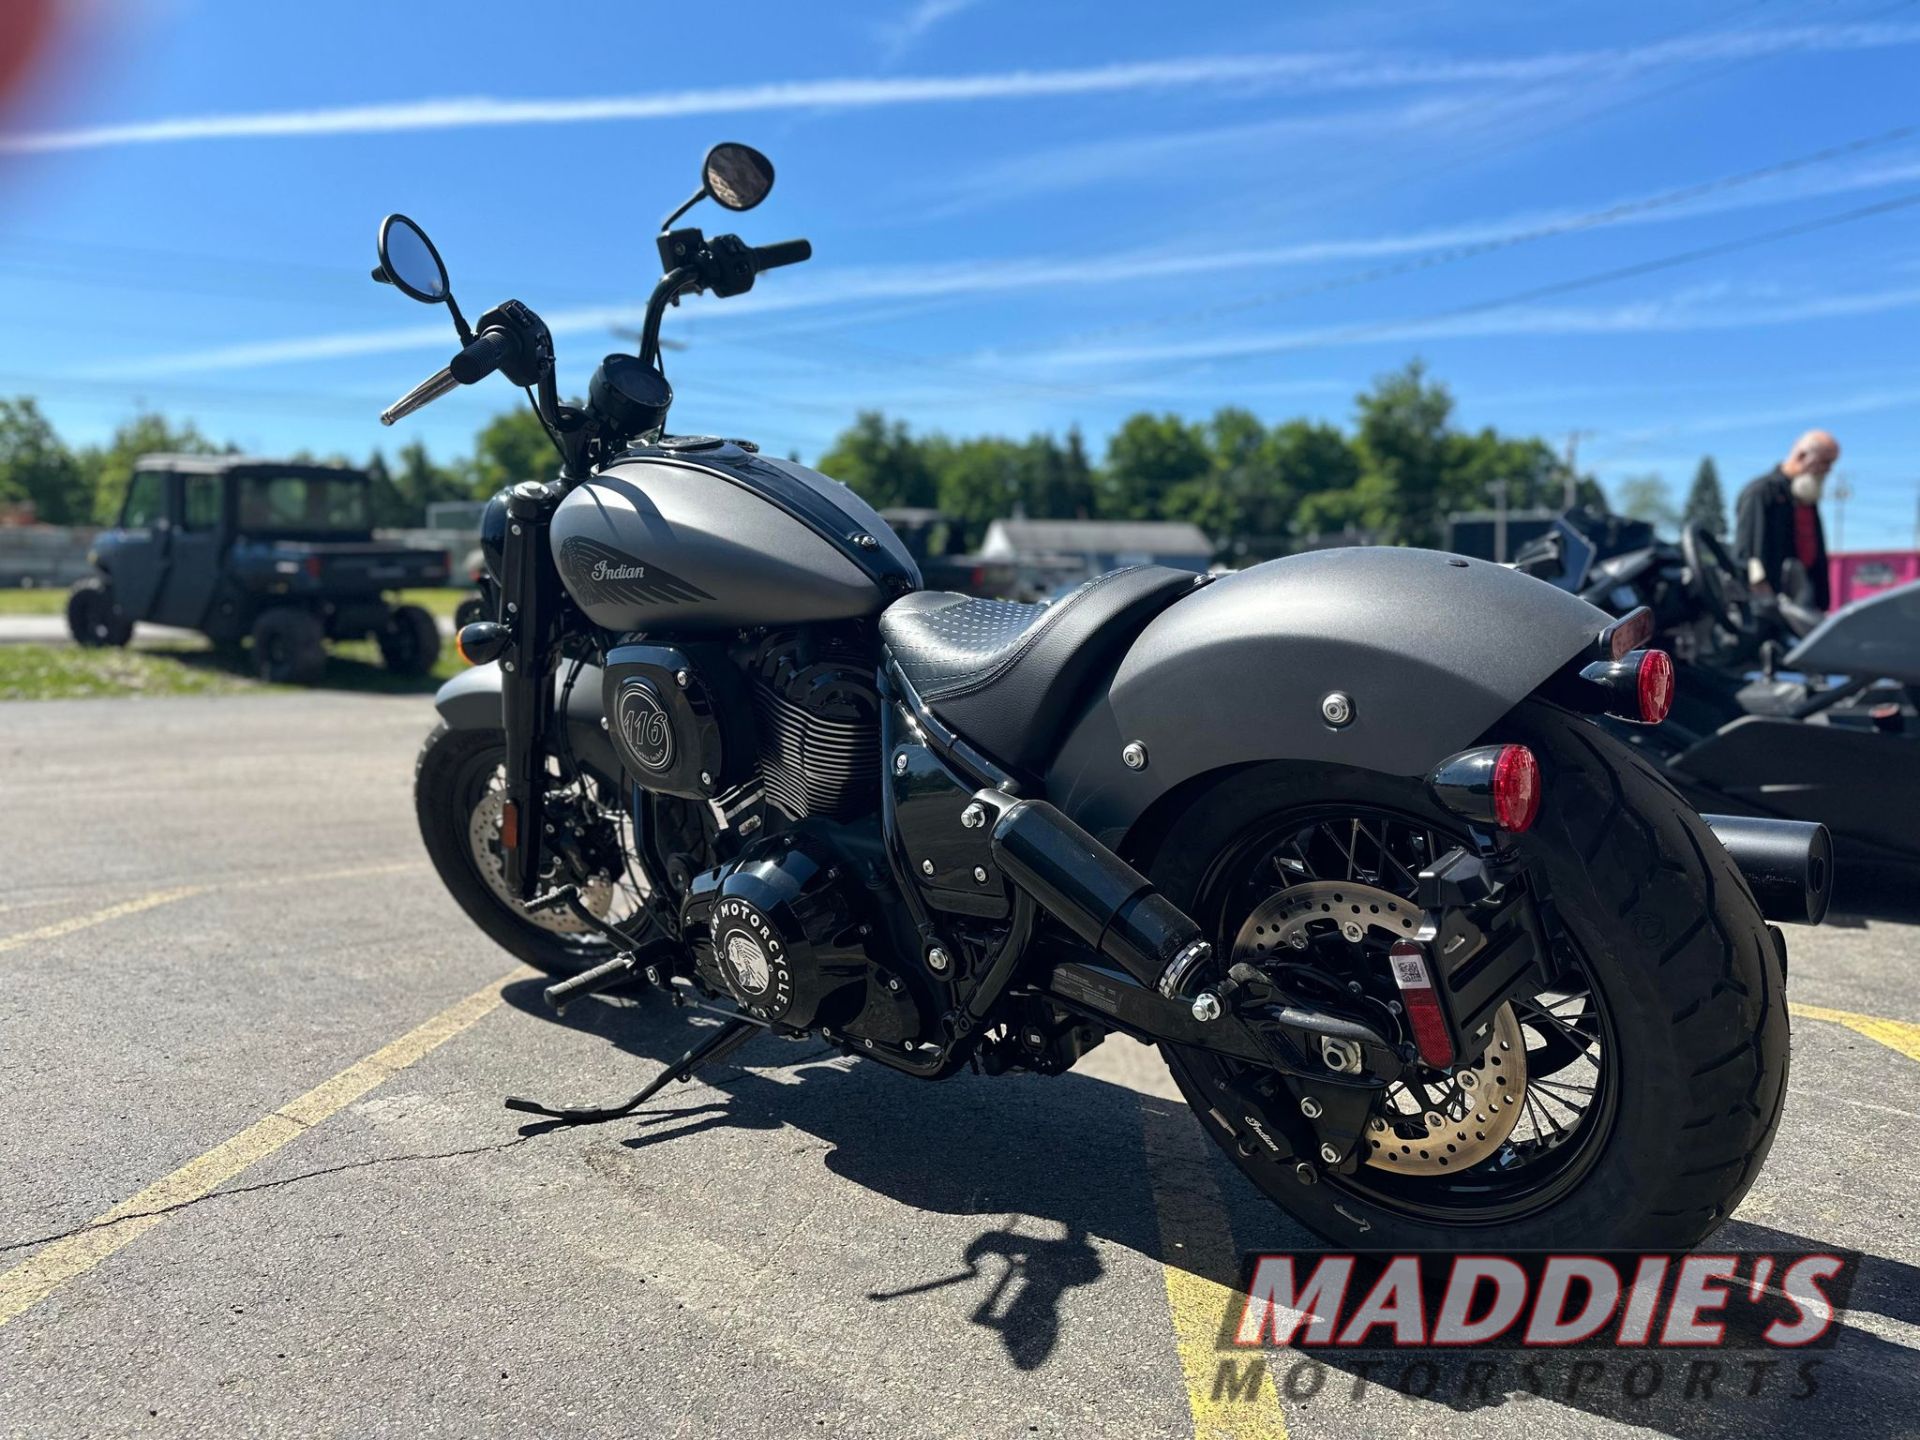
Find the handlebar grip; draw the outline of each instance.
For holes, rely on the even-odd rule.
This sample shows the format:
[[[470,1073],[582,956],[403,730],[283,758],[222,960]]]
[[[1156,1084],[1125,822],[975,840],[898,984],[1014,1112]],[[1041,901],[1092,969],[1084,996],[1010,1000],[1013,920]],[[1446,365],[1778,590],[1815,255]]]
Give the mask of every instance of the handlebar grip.
[[[458,387],[461,382],[454,378],[449,367],[443,369],[407,393],[380,415],[382,426],[389,426]]]
[[[803,238],[752,248],[756,270],[761,271],[806,261],[812,257],[811,242]]]
[[[448,371],[458,384],[473,384],[496,371],[517,352],[518,342],[507,330],[497,327],[490,327],[475,338],[449,363]]]

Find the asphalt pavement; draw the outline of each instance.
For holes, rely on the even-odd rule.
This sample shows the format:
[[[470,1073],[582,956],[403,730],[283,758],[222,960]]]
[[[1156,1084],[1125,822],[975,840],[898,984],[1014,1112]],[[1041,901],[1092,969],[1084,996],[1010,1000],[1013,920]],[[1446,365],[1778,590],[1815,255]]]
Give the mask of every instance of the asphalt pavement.
[[[411,810],[411,763],[432,711],[420,698],[318,693],[0,706],[0,1087],[0,1432],[21,1436],[1425,1436],[1920,1434],[1920,1260],[1913,1178],[1920,1153],[1920,930],[1876,923],[1792,935],[1796,1058],[1783,1130],[1759,1182],[1717,1241],[1730,1249],[1844,1249],[1866,1257],[1837,1341],[1808,1382],[1731,1367],[1708,1400],[1669,1383],[1645,1400],[1548,1364],[1535,1382],[1505,1371],[1488,1392],[1414,1397],[1400,1366],[1279,1354],[1246,1399],[1218,1390],[1215,1340],[1244,1251],[1318,1247],[1210,1150],[1152,1051],[1110,1039],[1072,1075],[917,1082],[811,1043],[759,1038],[737,1058],[617,1125],[557,1131],[499,1107],[509,1091],[587,1098],[630,1092],[686,1046],[697,1027],[658,1000],[596,999],[549,1016],[535,980],[477,934],[439,887],[420,850]]]

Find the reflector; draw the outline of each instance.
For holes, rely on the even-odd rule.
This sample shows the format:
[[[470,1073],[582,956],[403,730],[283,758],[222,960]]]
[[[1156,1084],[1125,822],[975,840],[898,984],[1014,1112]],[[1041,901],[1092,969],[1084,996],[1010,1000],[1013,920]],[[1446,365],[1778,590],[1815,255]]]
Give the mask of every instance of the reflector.
[[[1445,1068],[1453,1063],[1455,1052],[1442,1009],[1427,966],[1423,947],[1413,939],[1401,939],[1390,947],[1389,956],[1395,979],[1422,1063],[1432,1067]],[[1525,747],[1507,747],[1524,751]]]

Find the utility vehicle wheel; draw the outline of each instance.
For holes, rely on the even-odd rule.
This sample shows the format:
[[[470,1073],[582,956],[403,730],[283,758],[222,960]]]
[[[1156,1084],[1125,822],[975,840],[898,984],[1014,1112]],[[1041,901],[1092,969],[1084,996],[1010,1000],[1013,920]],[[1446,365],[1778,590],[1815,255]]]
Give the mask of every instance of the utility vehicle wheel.
[[[325,667],[324,631],[318,619],[308,612],[289,607],[268,610],[259,616],[252,629],[254,664],[261,678],[271,683],[288,684],[311,684],[320,679]]]
[[[1442,1071],[1417,1065],[1381,1095],[1365,1123],[1360,1165],[1345,1174],[1310,1163],[1302,1174],[1234,1144],[1211,1119],[1237,1094],[1263,1093],[1270,1127],[1292,1102],[1268,1069],[1192,1048],[1167,1047],[1170,1069],[1204,1126],[1269,1197],[1335,1244],[1391,1250],[1690,1248],[1726,1219],[1753,1181],[1774,1137],[1787,1086],[1788,1026],[1780,961],[1746,883],[1700,817],[1631,752],[1589,722],[1533,703],[1513,713],[1490,739],[1528,744],[1541,766],[1541,816],[1518,843],[1535,886],[1549,895],[1566,934],[1557,977],[1498,1010],[1488,1047],[1475,1064]],[[1460,841],[1460,824],[1435,806],[1419,781],[1330,766],[1272,765],[1235,773],[1174,820],[1158,847],[1152,877],[1211,933],[1221,956],[1283,974],[1288,985],[1399,1023],[1387,949],[1418,921],[1415,878],[1429,859]]]
[[[429,613],[419,606],[407,605],[395,608],[377,638],[384,663],[391,672],[403,675],[424,675],[431,671],[439,656],[441,639],[437,623]]]
[[[82,647],[119,647],[129,643],[134,623],[116,615],[111,588],[104,579],[94,575],[77,582],[70,591],[66,613],[71,636]]]

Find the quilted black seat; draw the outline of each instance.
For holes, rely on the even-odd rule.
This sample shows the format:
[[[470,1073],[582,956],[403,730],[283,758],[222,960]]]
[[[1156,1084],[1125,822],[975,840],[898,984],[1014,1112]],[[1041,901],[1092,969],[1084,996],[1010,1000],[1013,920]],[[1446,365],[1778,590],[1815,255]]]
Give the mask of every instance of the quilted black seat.
[[[936,718],[1005,766],[1037,775],[1048,765],[1068,723],[1078,712],[1096,682],[1109,675],[1146,622],[1196,585],[1194,573],[1157,566],[1136,566],[1100,575],[1048,606],[928,591],[907,595],[883,612],[879,631],[901,675]]]

